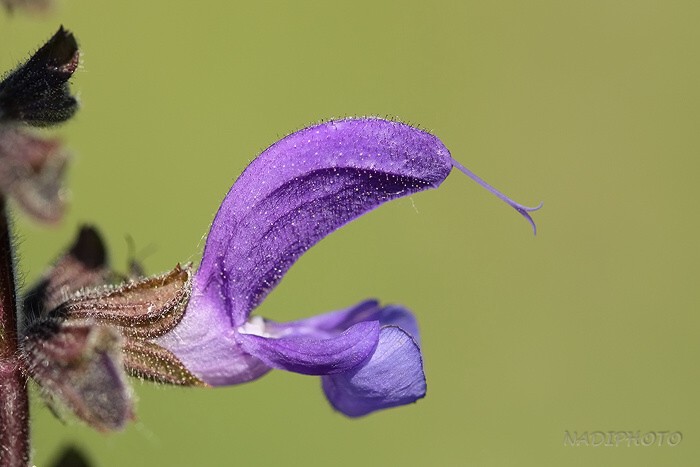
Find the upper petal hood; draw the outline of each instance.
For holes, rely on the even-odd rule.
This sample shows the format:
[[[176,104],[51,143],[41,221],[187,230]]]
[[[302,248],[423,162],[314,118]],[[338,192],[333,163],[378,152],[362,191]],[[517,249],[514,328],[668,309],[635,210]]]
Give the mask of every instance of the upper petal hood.
[[[217,303],[230,318],[232,327],[243,324],[249,314],[277,284],[295,261],[309,248],[336,229],[387,201],[430,188],[436,188],[448,175],[452,167],[452,160],[448,151],[439,139],[425,132],[401,123],[374,118],[363,118],[332,121],[304,129],[288,136],[270,147],[251,163],[235,183],[222,203],[209,233],[201,265],[194,282],[195,290],[211,298],[210,303]]]

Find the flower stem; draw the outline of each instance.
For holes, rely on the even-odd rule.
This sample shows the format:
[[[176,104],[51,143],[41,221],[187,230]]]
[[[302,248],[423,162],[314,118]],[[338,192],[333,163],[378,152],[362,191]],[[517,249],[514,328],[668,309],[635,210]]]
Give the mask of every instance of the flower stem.
[[[0,194],[0,467],[25,467],[29,461],[29,412],[26,376],[22,370],[18,345],[16,294],[12,248],[10,237],[10,228],[5,207],[5,199]]]

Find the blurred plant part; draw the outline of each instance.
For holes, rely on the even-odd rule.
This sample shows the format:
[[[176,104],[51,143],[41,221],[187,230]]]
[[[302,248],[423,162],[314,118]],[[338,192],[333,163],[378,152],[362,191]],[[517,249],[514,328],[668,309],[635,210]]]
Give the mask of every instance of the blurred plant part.
[[[60,220],[65,210],[66,192],[63,186],[63,178],[68,161],[68,156],[57,139],[46,139],[29,130],[28,126],[51,126],[65,121],[75,114],[78,107],[77,101],[70,91],[68,81],[78,67],[79,53],[77,43],[73,35],[61,26],[58,31],[33,55],[23,64],[5,76],[0,83],[0,194],[13,198],[24,211],[38,221],[54,223]]]
[[[83,450],[73,445],[66,445],[56,458],[50,465],[50,467],[90,467],[93,465],[89,460]]]
[[[63,177],[68,161],[68,156],[58,140],[42,138],[16,126],[6,125],[0,127],[0,191],[6,196],[13,198],[26,213],[37,220],[49,223],[58,222],[64,214],[66,203],[66,194],[63,184]]]
[[[9,13],[14,13],[15,10],[23,10],[34,13],[45,12],[54,6],[54,0],[0,0],[1,3]]]

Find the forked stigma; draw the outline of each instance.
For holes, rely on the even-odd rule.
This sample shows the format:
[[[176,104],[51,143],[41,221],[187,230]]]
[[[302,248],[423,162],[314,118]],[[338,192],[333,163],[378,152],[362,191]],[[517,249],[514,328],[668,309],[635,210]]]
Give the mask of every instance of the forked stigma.
[[[489,184],[481,178],[454,159],[452,159],[452,165],[456,168],[475,181],[480,185],[515,209],[517,211],[530,223],[533,229],[533,232],[536,236],[537,230],[536,224],[529,213],[538,210],[543,206],[543,201],[537,207],[528,207],[516,202]]]

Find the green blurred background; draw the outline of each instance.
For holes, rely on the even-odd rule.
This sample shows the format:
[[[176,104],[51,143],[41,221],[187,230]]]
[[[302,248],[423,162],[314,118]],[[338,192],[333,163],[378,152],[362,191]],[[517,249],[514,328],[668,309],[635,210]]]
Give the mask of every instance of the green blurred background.
[[[68,442],[78,443],[99,466],[276,465],[557,465],[695,465],[700,456],[698,307],[699,87],[700,3],[691,1],[278,2],[61,1],[50,15],[0,15],[0,64],[5,71],[27,57],[62,24],[74,31],[83,51],[82,65],[72,82],[83,104],[76,118],[57,130],[75,155],[69,176],[71,210],[60,226],[51,230],[16,215],[21,267],[27,285],[71,239],[79,223],[95,223],[106,233],[114,264],[123,268],[127,259],[126,234],[134,238],[139,249],[154,249],[144,260],[149,272],[160,272],[180,261],[199,261],[206,232],[219,203],[236,176],[255,155],[282,136],[319,119],[356,115],[392,116],[431,130],[443,140],[456,158],[523,204],[546,203],[535,216],[540,230],[535,238],[524,219],[462,175],[455,172],[440,189],[389,204],[331,235],[302,258],[258,312],[276,320],[300,318],[374,297],[411,306],[421,320],[428,397],[414,405],[351,420],[331,411],[315,378],[275,371],[250,385],[210,390],[184,390],[136,382],[138,421],[119,434],[105,436],[74,423],[64,426],[33,396],[34,463],[42,467]],[[677,447],[564,447],[564,431],[682,431],[684,439]]]

